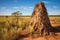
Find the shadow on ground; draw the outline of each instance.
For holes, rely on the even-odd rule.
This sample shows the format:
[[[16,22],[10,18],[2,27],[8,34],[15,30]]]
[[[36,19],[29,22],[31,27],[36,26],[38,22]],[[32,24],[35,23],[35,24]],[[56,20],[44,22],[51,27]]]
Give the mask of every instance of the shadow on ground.
[[[23,34],[25,35],[19,34],[21,35],[17,35],[19,36],[13,40],[22,40],[24,38],[28,37],[28,34]]]
[[[50,31],[53,32],[60,32],[60,26],[51,27],[54,29]]]
[[[23,40],[23,38],[27,38],[29,34],[20,34],[20,36],[19,34],[17,38],[14,39],[17,40]],[[49,32],[53,32],[57,33],[58,32],[59,34],[60,30],[60,26],[56,26],[58,27],[51,27],[54,29]]]

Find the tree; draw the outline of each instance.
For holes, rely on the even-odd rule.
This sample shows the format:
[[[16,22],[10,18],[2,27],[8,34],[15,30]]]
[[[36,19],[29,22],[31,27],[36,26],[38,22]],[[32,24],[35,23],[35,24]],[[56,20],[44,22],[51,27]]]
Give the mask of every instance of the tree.
[[[14,12],[10,15],[12,15],[16,18],[13,18],[12,23],[13,25],[18,27],[19,16],[21,16],[23,14],[19,12],[21,11],[17,11],[15,12]]]
[[[21,16],[23,14],[19,12],[21,11],[15,11],[17,12],[13,12],[12,15],[15,16]]]

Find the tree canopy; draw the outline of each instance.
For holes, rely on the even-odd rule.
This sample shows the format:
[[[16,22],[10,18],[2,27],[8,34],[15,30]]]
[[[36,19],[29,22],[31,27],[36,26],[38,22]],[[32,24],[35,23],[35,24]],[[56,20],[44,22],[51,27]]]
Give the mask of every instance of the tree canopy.
[[[16,16],[21,16],[23,14],[19,11],[17,11],[12,13],[11,14],[11,15]]]

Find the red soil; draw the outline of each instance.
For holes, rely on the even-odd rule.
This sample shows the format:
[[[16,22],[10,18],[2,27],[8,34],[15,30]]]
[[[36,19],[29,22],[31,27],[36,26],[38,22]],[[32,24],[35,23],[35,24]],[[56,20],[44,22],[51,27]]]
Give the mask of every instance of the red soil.
[[[50,34],[50,36],[41,37],[37,37],[33,38],[32,36],[25,37],[21,39],[21,38],[18,40],[60,40],[60,32],[55,34],[58,34],[56,36],[52,34]]]

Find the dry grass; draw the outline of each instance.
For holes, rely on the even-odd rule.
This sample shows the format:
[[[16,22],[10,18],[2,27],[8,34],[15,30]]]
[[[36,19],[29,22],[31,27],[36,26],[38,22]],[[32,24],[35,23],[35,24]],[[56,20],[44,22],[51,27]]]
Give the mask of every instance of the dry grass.
[[[49,16],[50,21],[52,26],[60,26],[60,16]],[[7,22],[7,19],[10,23],[16,21],[16,17],[14,16],[8,16],[8,18],[5,17],[7,16],[0,16],[0,22]],[[21,16],[19,17],[18,18],[18,22],[19,26],[20,24],[25,22],[29,22],[31,18],[30,16]]]
[[[7,16],[9,17],[5,16],[0,16],[0,40],[15,40],[15,38],[18,38],[21,33],[24,29],[27,29],[29,32],[28,25],[29,24],[31,17],[29,16],[19,16],[18,19],[18,26],[14,26],[14,27],[10,25],[12,24],[16,24],[16,17],[14,16]],[[52,26],[55,27],[60,26],[60,16],[55,16],[57,17],[51,16],[49,18]],[[33,38],[33,40],[45,40],[47,38],[41,37],[37,37],[39,38]],[[32,40],[32,37],[26,37],[28,38],[23,38],[23,40]],[[57,37],[56,35],[57,40],[59,40],[60,38],[60,34],[59,32]],[[47,39],[51,40],[53,40],[53,37],[51,36]],[[32,31],[32,30],[31,29],[31,31]],[[23,33],[24,33],[24,32],[23,31]]]

